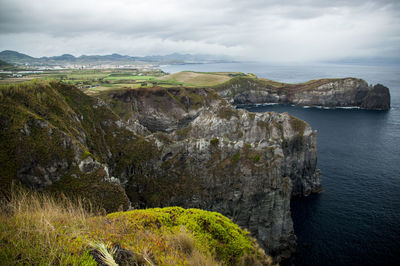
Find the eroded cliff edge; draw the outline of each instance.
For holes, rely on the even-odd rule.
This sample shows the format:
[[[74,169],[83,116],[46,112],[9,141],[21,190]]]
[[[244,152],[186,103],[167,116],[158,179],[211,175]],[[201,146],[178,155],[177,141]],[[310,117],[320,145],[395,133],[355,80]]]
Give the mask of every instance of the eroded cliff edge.
[[[245,76],[233,78],[227,82],[214,87],[221,96],[233,104],[257,104],[268,103],[291,104],[302,106],[345,107],[358,107],[363,109],[376,110],[386,110],[390,109],[390,93],[388,88],[380,84],[372,86],[363,80],[354,78],[330,79],[324,79],[312,80],[304,83],[292,84],[282,83],[270,80]]]
[[[12,181],[17,180],[28,186],[43,190],[53,190],[85,196],[97,202],[108,210],[129,207],[148,207],[177,205],[185,207],[193,207],[220,212],[251,232],[268,253],[278,258],[290,256],[295,246],[295,239],[290,211],[290,199],[292,195],[306,195],[321,190],[316,154],[316,134],[307,123],[289,115],[273,113],[253,114],[243,110],[236,110],[211,89],[167,88],[150,88],[109,92],[101,95],[102,100],[86,96],[74,87],[59,83],[43,84],[30,83],[1,89],[1,160],[2,164],[1,173],[2,190],[5,194]]]

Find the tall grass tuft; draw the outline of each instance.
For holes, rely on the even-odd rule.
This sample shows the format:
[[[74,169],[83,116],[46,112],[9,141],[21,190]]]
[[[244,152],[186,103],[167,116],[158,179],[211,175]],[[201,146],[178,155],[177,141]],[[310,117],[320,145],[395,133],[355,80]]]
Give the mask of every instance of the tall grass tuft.
[[[101,242],[90,242],[90,246],[96,250],[99,254],[99,256],[102,262],[107,265],[110,266],[118,266],[113,257],[116,252],[116,248],[111,246],[111,244],[109,243],[105,244]]]
[[[0,207],[1,212],[0,217],[0,261],[6,265],[17,264],[63,264],[76,263],[84,261],[89,262],[93,260],[89,254],[82,251],[76,252],[79,247],[74,245],[74,241],[67,241],[70,239],[75,239],[79,241],[79,236],[88,229],[87,224],[87,218],[93,215],[92,211],[85,209],[82,200],[71,200],[61,194],[56,197],[49,195],[23,189],[13,188],[9,200],[1,202]],[[62,245],[65,241],[72,245]]]

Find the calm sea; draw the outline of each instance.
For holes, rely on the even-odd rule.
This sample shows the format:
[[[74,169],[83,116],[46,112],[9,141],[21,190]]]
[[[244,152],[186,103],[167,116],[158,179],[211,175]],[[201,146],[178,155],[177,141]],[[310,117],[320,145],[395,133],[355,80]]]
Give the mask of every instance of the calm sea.
[[[308,109],[288,106],[279,106],[249,107],[248,111],[257,112],[273,111],[280,112],[288,112],[308,122],[318,133],[318,165],[322,172],[323,193],[293,200],[291,206],[295,232],[298,238],[297,253],[289,264],[296,265],[400,265],[400,66],[360,66],[354,65],[276,66],[247,63],[231,63],[229,64],[207,64],[164,66],[163,70],[171,73],[183,70],[206,71],[237,71],[257,74],[258,76],[284,82],[297,83],[317,78],[334,77],[356,77],[365,79],[369,83],[380,83],[390,88],[392,107],[390,111],[372,111],[349,109],[338,109],[332,110],[313,108]]]

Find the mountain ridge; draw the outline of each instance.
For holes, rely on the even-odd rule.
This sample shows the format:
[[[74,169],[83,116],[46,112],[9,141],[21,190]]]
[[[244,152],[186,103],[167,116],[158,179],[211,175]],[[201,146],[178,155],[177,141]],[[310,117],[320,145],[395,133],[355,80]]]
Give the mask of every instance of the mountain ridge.
[[[196,54],[184,54],[174,53],[166,55],[133,56],[123,55],[116,53],[104,55],[84,55],[76,56],[69,54],[63,54],[59,56],[53,56],[33,57],[26,54],[10,50],[5,50],[0,53],[0,60],[13,64],[19,65],[23,65],[27,64],[35,66],[42,66],[49,65],[47,66],[76,64],[109,64],[113,65],[124,64],[144,63],[167,64],[199,63],[224,62],[229,62],[226,58],[221,58],[210,55]]]

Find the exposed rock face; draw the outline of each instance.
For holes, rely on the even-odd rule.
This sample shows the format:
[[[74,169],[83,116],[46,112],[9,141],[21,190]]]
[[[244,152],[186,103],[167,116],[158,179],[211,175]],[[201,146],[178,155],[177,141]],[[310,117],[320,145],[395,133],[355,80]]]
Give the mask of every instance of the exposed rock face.
[[[58,84],[2,94],[3,107],[0,121],[7,129],[1,131],[1,149],[8,152],[16,150],[15,154],[1,154],[1,163],[9,162],[1,170],[2,176],[8,176],[2,183],[17,179],[30,186],[41,189],[54,189],[81,193],[104,204],[107,210],[115,210],[120,204],[126,208],[126,196],[134,207],[176,206],[195,207],[220,212],[251,232],[266,251],[277,259],[290,256],[295,247],[295,238],[290,211],[290,199],[292,195],[306,195],[321,190],[319,172],[316,168],[316,134],[307,123],[289,115],[273,113],[253,114],[243,110],[235,110],[212,89],[159,88],[121,91],[103,95],[103,101],[86,96],[72,87]],[[19,95],[22,91],[28,94],[27,99]],[[114,113],[105,105],[112,106]]]
[[[183,107],[177,99],[182,99],[182,94],[188,94],[192,92],[173,89],[169,91],[160,88],[153,97],[149,97],[149,91],[128,91],[123,94],[108,95],[106,99],[123,101],[127,105],[124,109],[136,110],[129,119],[140,117],[144,120],[150,120],[163,127],[149,127],[151,131],[163,130],[167,132],[171,128],[179,128],[169,134],[157,133],[147,138],[156,140],[158,155],[147,169],[136,170],[139,174],[122,174],[129,177],[126,188],[127,193],[138,207],[180,205],[178,206],[200,208],[219,212],[231,218],[237,223],[251,232],[268,252],[277,258],[290,256],[295,246],[295,239],[290,211],[290,199],[292,195],[307,195],[321,190],[319,171],[316,167],[316,133],[303,121],[289,115],[273,113],[253,114],[243,110],[235,110],[211,90],[197,88],[197,95],[201,96],[202,105],[193,104],[193,99],[188,99]],[[189,121],[183,126],[179,127],[176,121]],[[146,191],[146,195],[136,198],[140,191]],[[162,99],[156,96],[164,95]],[[152,174],[144,175],[143,172]]]
[[[347,107],[359,107],[364,109],[383,110],[388,110],[390,107],[390,96],[389,89],[380,84],[373,86],[369,86],[364,80],[352,78],[338,79],[327,79],[313,80],[305,83],[297,84],[286,84],[263,80],[242,77],[233,79],[227,83],[222,85],[217,88],[219,94],[233,104],[281,103],[286,104],[293,104],[303,106]]]
[[[367,109],[387,110],[390,109],[390,96],[389,89],[381,84],[377,84],[370,90],[369,90],[367,95],[363,100],[361,107]]]

